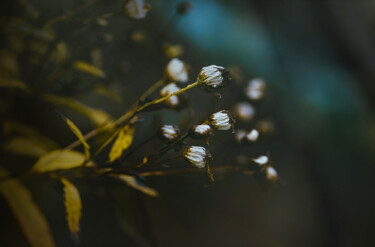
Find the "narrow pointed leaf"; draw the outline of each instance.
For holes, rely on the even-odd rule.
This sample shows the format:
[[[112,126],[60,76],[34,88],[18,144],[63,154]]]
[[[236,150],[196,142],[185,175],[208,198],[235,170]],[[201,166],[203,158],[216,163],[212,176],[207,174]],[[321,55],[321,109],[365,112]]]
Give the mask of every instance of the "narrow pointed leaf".
[[[150,196],[154,197],[158,197],[159,195],[157,191],[147,186],[140,180],[133,176],[128,175],[124,174],[120,174],[122,175],[112,175],[112,176],[117,178],[124,182],[135,189],[140,191]]]
[[[89,151],[90,147],[88,143],[86,141],[82,133],[78,127],[68,118],[63,115],[64,114],[59,113],[62,118],[69,128],[77,137],[82,143],[84,147],[84,149],[86,160],[88,160],[90,156],[90,152]]]
[[[2,194],[6,200],[9,206],[19,223],[25,235],[31,246],[36,247],[51,247],[55,246],[53,238],[48,224],[44,216],[34,201],[30,192],[16,179],[8,179],[0,182],[0,194]],[[7,172],[0,168],[0,174],[3,175],[7,174]]]
[[[49,95],[44,95],[43,98],[47,101],[54,104],[64,106],[74,110],[89,118],[94,124],[98,126],[109,125],[113,120],[111,116],[107,113],[102,110],[93,108],[83,104],[74,99],[70,98],[58,97],[54,95],[48,94]]]
[[[112,147],[109,154],[109,162],[112,162],[119,158],[122,155],[123,151],[127,149],[132,144],[134,133],[134,126],[132,125],[126,125],[119,133],[117,138]]]
[[[104,78],[105,78],[106,75],[104,71],[99,68],[96,67],[83,61],[76,61],[74,64],[75,69],[81,71],[88,73],[97,77]]]
[[[84,164],[85,160],[85,156],[81,153],[76,151],[70,150],[55,150],[53,151],[48,153],[39,158],[39,159],[35,164],[32,169],[33,171],[40,172],[45,172],[49,171],[58,170],[69,169],[81,166]]]
[[[80,228],[80,220],[82,213],[82,205],[80,195],[78,189],[71,182],[64,178],[61,178],[61,181],[64,187],[64,202],[66,210],[66,218],[68,223],[69,229],[76,240],[78,241]]]

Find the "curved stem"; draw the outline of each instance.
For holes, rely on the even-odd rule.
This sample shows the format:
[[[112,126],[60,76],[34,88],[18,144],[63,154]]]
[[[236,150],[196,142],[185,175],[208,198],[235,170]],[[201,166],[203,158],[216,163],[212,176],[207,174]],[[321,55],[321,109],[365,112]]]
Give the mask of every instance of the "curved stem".
[[[181,93],[198,85],[198,81],[194,83],[189,85],[182,89],[164,97],[157,100],[152,101],[143,105],[139,107],[134,111],[129,111],[124,115],[117,120],[115,121],[117,122],[123,119],[124,119],[124,121],[121,126],[126,126],[133,117],[144,109],[151,105],[157,104],[162,102],[169,98],[170,97]],[[99,148],[91,157],[91,160],[99,154],[116,136],[120,131],[121,127],[116,130],[108,140],[101,146]]]

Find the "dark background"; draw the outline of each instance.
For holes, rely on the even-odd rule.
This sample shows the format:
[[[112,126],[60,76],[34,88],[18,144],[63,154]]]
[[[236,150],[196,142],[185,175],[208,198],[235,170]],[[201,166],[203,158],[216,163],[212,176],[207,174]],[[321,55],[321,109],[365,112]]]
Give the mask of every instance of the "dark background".
[[[121,9],[122,1],[99,1],[73,18],[56,25],[56,38],[67,43],[70,49],[70,60],[89,60],[90,49],[99,48],[103,53],[103,69],[109,76],[103,80],[71,73],[60,78],[60,82],[46,86],[37,84],[48,70],[48,64],[42,69],[23,66],[20,78],[40,93],[52,93],[76,98],[88,104],[105,110],[114,116],[120,116],[140,94],[163,75],[164,67],[169,60],[163,53],[162,47],[164,42],[183,45],[185,49],[182,59],[191,66],[190,78],[194,79],[201,67],[211,64],[241,67],[245,82],[256,76],[263,76],[268,82],[268,94],[264,102],[256,106],[260,113],[256,117],[270,119],[275,125],[274,135],[265,139],[250,152],[270,152],[280,177],[279,182],[269,187],[247,176],[236,174],[219,175],[214,186],[205,189],[207,179],[203,174],[192,174],[147,178],[147,183],[161,194],[159,199],[150,198],[121,185],[105,181],[76,181],[83,200],[83,216],[81,226],[81,246],[354,246],[373,246],[374,215],[375,106],[375,1],[328,0],[324,1],[302,0],[213,1],[205,0],[191,1],[192,9],[185,15],[175,15],[175,8],[180,1],[167,0],[163,1],[149,0],[152,9],[144,20],[132,20],[117,16],[110,18],[108,27],[98,27],[95,23],[81,24],[79,17],[94,16]],[[2,112],[2,119],[17,119],[33,126],[54,139],[63,146],[75,141],[51,107],[34,99],[17,96],[12,112]],[[57,246],[73,246],[65,221],[61,185],[51,180],[27,182],[50,224]],[[242,93],[232,86],[222,92],[223,100],[216,104],[211,94],[194,89],[188,94],[195,113],[194,123],[205,118],[208,112],[224,108],[231,109],[235,103],[243,100]],[[53,1],[31,0],[32,5],[40,12],[38,19],[29,22],[38,28],[50,18],[64,14],[83,1]],[[147,137],[162,123],[179,123],[189,112],[164,111],[159,114],[145,114],[147,120],[137,128],[136,143]],[[212,166],[228,164],[240,148],[230,139],[232,134],[226,131],[215,136],[211,149],[214,155]],[[18,224],[1,198],[2,222],[1,245],[27,245]],[[107,83],[123,97],[120,103],[90,93],[94,83]],[[19,1],[5,1],[1,10],[2,17],[17,16],[22,18],[26,15]],[[61,109],[86,132],[93,128],[89,122],[72,111]],[[142,30],[146,36],[145,42],[134,43],[131,38],[132,32]],[[104,33],[111,33],[115,39],[110,43],[103,41]],[[20,64],[26,63],[28,55],[22,54],[18,57]],[[181,167],[187,164],[178,161],[175,165]],[[2,159],[2,163],[13,160],[9,157]]]

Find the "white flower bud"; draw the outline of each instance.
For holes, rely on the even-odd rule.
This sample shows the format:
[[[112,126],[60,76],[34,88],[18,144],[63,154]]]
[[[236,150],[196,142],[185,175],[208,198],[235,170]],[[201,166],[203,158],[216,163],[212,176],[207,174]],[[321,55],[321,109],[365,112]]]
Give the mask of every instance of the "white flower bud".
[[[245,93],[250,100],[258,100],[264,97],[265,90],[266,84],[263,78],[256,78],[249,81],[248,85],[245,89]]]
[[[250,142],[254,142],[258,139],[259,135],[259,132],[255,129],[251,130],[246,136],[247,140]]]
[[[180,129],[175,125],[165,125],[160,128],[160,137],[165,140],[170,141],[176,140],[176,139],[180,137]]]
[[[193,138],[206,138],[213,135],[214,133],[212,127],[206,124],[202,124],[200,125],[196,125],[192,127],[189,131],[190,136]]]
[[[166,68],[166,72],[168,76],[172,81],[181,82],[187,82],[189,78],[188,76],[188,72],[186,64],[184,62],[177,58],[173,58],[168,64]]]
[[[211,154],[203,147],[197,146],[191,146],[184,151],[184,156],[187,161],[193,165],[199,168],[203,168],[206,166],[207,158],[211,158]]]
[[[232,126],[234,122],[233,118],[231,116],[230,112],[225,110],[222,110],[222,111],[215,113],[210,116],[210,125],[214,127],[215,129],[220,130],[229,130]]]
[[[260,156],[252,160],[252,161],[260,166],[262,166],[266,165],[269,161],[269,160],[268,156],[264,155],[263,155],[261,156]]]
[[[128,0],[125,4],[124,6],[125,14],[127,17],[137,19],[141,19],[146,17],[147,12],[151,10],[151,5],[147,3],[146,3],[142,0]]]
[[[252,120],[255,114],[255,110],[253,106],[250,104],[246,102],[241,102],[243,103],[238,103],[234,108],[235,116],[244,121],[248,122]]]
[[[180,88],[174,83],[169,83],[169,84],[163,87],[160,92],[160,96],[163,97],[167,96],[180,90]],[[176,106],[180,103],[179,99],[177,95],[174,95],[165,100],[165,103],[170,106]]]
[[[278,176],[278,174],[276,170],[271,166],[267,166],[269,167],[266,167],[265,173],[267,180],[272,181],[273,181],[277,180]]]
[[[225,86],[230,79],[229,75],[229,71],[225,70],[225,68],[220,66],[213,65],[209,65],[211,66],[203,67],[201,70],[198,76],[197,81],[200,87],[206,90],[211,91],[222,88]]]

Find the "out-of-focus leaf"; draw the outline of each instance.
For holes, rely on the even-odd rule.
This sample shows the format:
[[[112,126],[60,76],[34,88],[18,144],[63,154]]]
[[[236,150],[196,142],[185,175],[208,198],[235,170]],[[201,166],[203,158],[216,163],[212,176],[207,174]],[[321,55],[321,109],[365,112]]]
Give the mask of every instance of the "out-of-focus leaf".
[[[9,140],[9,141],[4,144],[3,149],[4,151],[17,154],[22,155],[33,157],[39,157],[43,155],[49,151],[51,149],[44,147],[46,146],[42,144],[37,140],[33,139],[24,137],[16,137]]]
[[[68,48],[65,42],[58,42],[52,54],[51,55],[51,60],[57,63],[61,63],[65,61],[67,59],[68,55]]]
[[[121,102],[122,101],[121,97],[116,90],[113,89],[109,87],[104,86],[99,84],[94,89],[94,93],[103,95],[117,102]]]
[[[1,51],[0,49],[0,68],[5,71],[11,74],[18,74],[19,71],[19,67],[17,55],[15,52],[6,49],[2,49]]]
[[[151,10],[151,5],[147,3],[143,0],[130,0],[126,2],[124,6],[125,15],[130,18],[139,19],[145,18],[147,14],[147,12]]]
[[[112,162],[119,158],[122,154],[124,150],[125,150],[132,144],[134,133],[134,126],[129,124],[122,128],[122,129],[119,133],[117,138],[112,147],[109,154],[109,162]]]
[[[23,90],[28,90],[28,85],[23,82],[15,78],[0,70],[0,89],[1,87],[10,88],[15,88]]]
[[[104,78],[106,77],[106,75],[104,71],[99,68],[89,64],[83,61],[76,61],[74,64],[74,68],[77,70],[85,72],[93,75],[97,77]]]
[[[0,192],[4,197],[13,213],[17,219],[26,237],[30,243],[34,247],[51,247],[55,246],[51,232],[48,224],[44,216],[38,207],[35,203],[30,192],[16,179],[6,179],[0,183]],[[0,174],[5,176],[8,172],[0,168]]]
[[[26,13],[30,18],[34,19],[34,20],[38,18],[40,14],[40,11],[34,7],[30,1],[26,0],[17,0],[21,6],[22,6]]]
[[[39,158],[39,159],[35,164],[32,169],[33,171],[40,172],[44,172],[56,170],[70,169],[73,168],[78,167],[84,164],[85,160],[85,156],[81,153],[76,151],[70,150],[55,150],[53,151],[48,153]]]
[[[64,116],[64,115],[60,113],[60,115],[69,128],[77,137],[82,143],[84,147],[84,149],[86,160],[88,160],[90,156],[90,150],[89,152],[90,147],[88,143],[86,141],[82,133],[78,127],[68,118]]]
[[[106,124],[109,126],[113,119],[110,115],[103,111],[99,109],[92,108],[81,103],[71,98],[58,97],[54,95],[51,95],[47,94],[49,95],[44,95],[43,98],[47,101],[51,103],[63,106],[70,108],[84,115],[90,119],[94,124],[98,126],[102,126]]]
[[[150,196],[154,197],[158,197],[159,195],[157,191],[147,186],[141,181],[135,177],[133,176],[122,174],[118,175],[111,175],[114,177],[120,179],[120,180],[125,182],[128,185]]]
[[[64,202],[67,216],[66,217],[68,224],[70,230],[75,239],[78,240],[78,237],[80,229],[80,220],[82,213],[82,205],[80,195],[78,189],[71,182],[64,178],[61,178],[61,181],[64,187]]]
[[[41,146],[48,151],[56,149],[60,148],[59,147],[54,141],[40,133],[36,130],[28,126],[18,122],[10,120],[4,122],[3,126],[3,130],[5,135],[20,134],[33,141],[34,142],[36,142]]]

